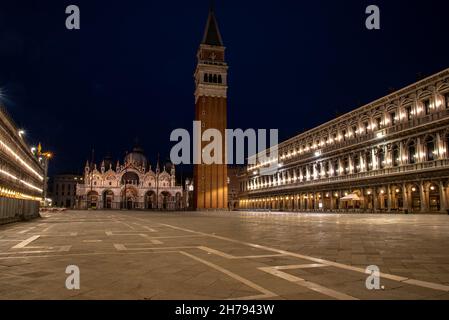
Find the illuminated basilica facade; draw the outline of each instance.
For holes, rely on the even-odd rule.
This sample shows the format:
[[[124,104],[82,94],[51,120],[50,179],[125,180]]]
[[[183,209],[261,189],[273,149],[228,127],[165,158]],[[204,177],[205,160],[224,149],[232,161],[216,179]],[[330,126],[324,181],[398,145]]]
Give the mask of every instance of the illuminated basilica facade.
[[[183,201],[183,187],[176,185],[175,170],[175,166],[170,163],[167,164],[161,169],[158,163],[154,172],[143,153],[143,150],[139,148],[134,148],[133,152],[126,155],[123,165],[117,162],[114,168],[112,162],[108,159],[103,160],[98,168],[96,164],[86,163],[84,175],[83,183],[77,185],[76,189],[77,207],[80,209],[108,209],[179,210],[184,208]]]
[[[341,211],[370,212],[412,212],[427,213],[448,212],[449,203],[449,69],[436,74],[284,142],[279,145],[277,158],[250,165],[241,177],[240,185],[241,193],[239,201],[240,208],[254,210],[269,210],[311,212]],[[260,171],[270,162],[278,162],[277,169],[263,176]]]

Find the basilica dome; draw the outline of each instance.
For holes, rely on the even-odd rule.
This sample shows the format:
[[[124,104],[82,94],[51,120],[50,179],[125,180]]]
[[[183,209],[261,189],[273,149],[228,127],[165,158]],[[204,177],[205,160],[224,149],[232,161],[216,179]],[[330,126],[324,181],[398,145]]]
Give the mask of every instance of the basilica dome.
[[[146,169],[147,163],[147,158],[145,157],[143,149],[138,147],[135,147],[132,152],[127,154],[125,158],[125,163],[131,163],[139,167],[145,167]]]

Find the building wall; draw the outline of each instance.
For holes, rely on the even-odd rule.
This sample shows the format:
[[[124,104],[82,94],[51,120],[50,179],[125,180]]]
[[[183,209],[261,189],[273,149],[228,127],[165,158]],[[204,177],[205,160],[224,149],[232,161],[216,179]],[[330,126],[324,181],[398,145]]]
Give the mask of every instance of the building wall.
[[[56,207],[73,208],[76,206],[76,187],[78,183],[82,183],[84,177],[76,175],[58,175],[53,178],[51,185],[51,191],[52,205]]]
[[[449,69],[376,101],[280,144],[278,158],[267,160],[248,166],[246,173],[241,177],[240,207],[248,209],[302,211],[345,211],[350,210],[368,212],[446,212],[449,207],[448,199],[449,175]],[[267,174],[260,174],[268,165],[277,162],[277,169]],[[347,196],[354,198],[358,200],[346,201]]]
[[[37,217],[39,213],[39,205],[43,195],[44,181],[44,169],[43,165],[31,151],[30,147],[25,142],[23,135],[19,134],[19,130],[4,108],[0,105],[0,224],[12,222]]]

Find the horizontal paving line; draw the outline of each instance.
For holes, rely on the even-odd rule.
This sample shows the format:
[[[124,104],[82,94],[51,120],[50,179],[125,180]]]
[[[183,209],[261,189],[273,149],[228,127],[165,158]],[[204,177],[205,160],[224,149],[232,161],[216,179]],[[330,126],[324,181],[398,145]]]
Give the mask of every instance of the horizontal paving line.
[[[221,251],[213,249],[208,247],[201,246],[197,248],[199,249],[215,255],[220,256],[227,259],[231,259],[235,260],[240,259],[252,259],[267,258],[285,256],[284,254],[266,255],[257,255],[241,256],[237,256],[231,255]]]
[[[72,246],[63,246],[56,250],[43,250],[27,251],[9,252],[0,253],[0,255],[10,255],[27,254],[48,253],[57,252],[66,252],[70,251],[71,247]]]
[[[304,264],[300,265],[295,265],[279,266],[271,267],[272,269],[279,270],[291,270],[304,269],[317,268],[328,267],[328,265],[320,264]]]
[[[152,250],[172,250],[191,249],[195,249],[198,248],[194,246],[190,246],[170,247],[158,247],[138,248],[129,248],[122,244],[114,244],[114,247],[119,251],[133,251]]]
[[[21,242],[15,246],[12,247],[12,249],[18,249],[23,248],[32,242],[36,240],[41,236],[39,235],[35,235]]]
[[[130,252],[119,252],[115,251],[105,252],[99,252],[79,253],[57,254],[47,255],[25,256],[0,257],[0,260],[16,260],[20,259],[41,258],[53,258],[51,257],[58,258],[68,257],[81,256],[89,256],[106,255],[104,256],[113,255],[134,255],[153,254],[176,253],[180,252],[176,250],[163,251],[159,251],[154,251]],[[50,250],[48,253],[58,253],[59,251],[55,252]],[[17,252],[17,254],[21,254],[25,252]]]
[[[32,230],[36,228],[36,225],[35,227],[31,227],[23,230],[19,232],[18,233],[18,234],[22,234],[27,233],[27,232]]]

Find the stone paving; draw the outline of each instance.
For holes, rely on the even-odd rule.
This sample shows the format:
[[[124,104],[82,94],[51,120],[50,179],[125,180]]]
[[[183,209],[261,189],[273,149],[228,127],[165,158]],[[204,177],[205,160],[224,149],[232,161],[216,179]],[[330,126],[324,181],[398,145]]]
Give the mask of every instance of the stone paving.
[[[364,299],[449,299],[449,215],[355,215],[227,212],[217,213],[164,213],[121,211],[70,211],[63,213],[52,213],[30,222],[0,226],[0,299],[207,299],[300,299],[304,300],[335,299],[345,300]],[[366,266],[377,265],[381,272],[380,281],[383,289],[369,291],[366,287]],[[68,265],[77,265],[80,270],[80,290],[68,290],[65,285],[68,276],[65,272]]]

